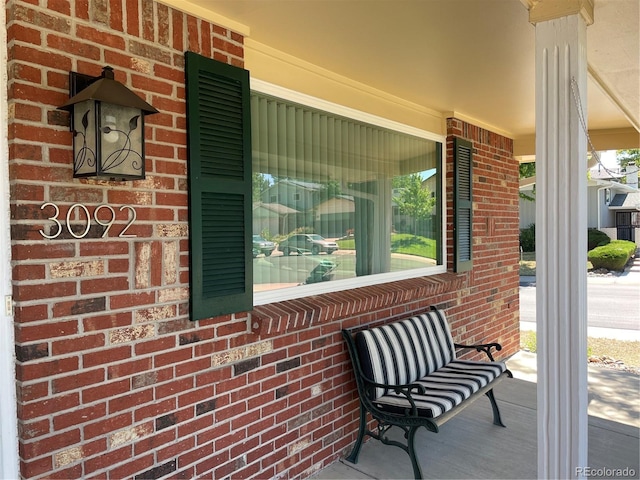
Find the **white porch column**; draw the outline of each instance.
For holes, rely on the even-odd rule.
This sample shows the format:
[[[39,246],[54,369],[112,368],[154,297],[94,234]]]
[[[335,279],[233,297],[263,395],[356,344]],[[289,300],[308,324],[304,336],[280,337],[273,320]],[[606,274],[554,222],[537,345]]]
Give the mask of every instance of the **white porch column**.
[[[586,259],[587,247],[587,160],[586,135],[580,121],[580,108],[586,117],[587,66],[586,51],[586,27],[592,18],[593,8],[589,0],[569,0],[565,2],[551,2],[544,0],[534,4],[530,11],[530,20],[536,26],[536,172],[537,182],[536,205],[538,392],[537,396],[538,426],[538,476],[545,479],[582,477],[578,468],[588,466],[587,455],[588,420],[587,407],[587,345]],[[579,90],[581,106],[577,107],[573,92]]]

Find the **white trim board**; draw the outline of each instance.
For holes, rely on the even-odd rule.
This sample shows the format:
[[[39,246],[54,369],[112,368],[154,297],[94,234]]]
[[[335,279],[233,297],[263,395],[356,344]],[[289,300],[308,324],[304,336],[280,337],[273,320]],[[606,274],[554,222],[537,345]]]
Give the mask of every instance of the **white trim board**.
[[[12,289],[11,272],[10,208],[8,149],[8,108],[7,89],[8,77],[6,68],[0,70],[0,133],[0,201],[0,215],[4,228],[0,229],[0,388],[0,478],[7,479],[19,478],[17,419],[15,383],[15,346],[11,300]],[[0,17],[2,33],[0,41],[0,64],[7,65],[7,46],[6,11],[3,7],[0,11]],[[7,298],[9,303],[7,312]]]

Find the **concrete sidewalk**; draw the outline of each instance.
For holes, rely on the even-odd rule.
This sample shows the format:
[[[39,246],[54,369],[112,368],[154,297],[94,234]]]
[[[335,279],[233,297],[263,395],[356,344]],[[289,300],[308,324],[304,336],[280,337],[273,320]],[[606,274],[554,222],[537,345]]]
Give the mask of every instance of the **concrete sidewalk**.
[[[435,434],[422,429],[417,433],[416,448],[425,478],[522,479],[537,478],[536,354],[520,352],[506,362],[516,378],[500,383],[495,392],[507,428],[493,426],[490,403],[481,398],[444,425],[439,433]],[[640,376],[628,373],[596,367],[589,367],[589,448],[588,467],[610,473],[607,469],[627,469],[628,477],[637,479],[640,472],[640,396]],[[362,448],[358,464],[354,465],[342,459],[315,474],[312,479],[397,479],[414,478],[408,455],[398,448],[370,439]],[[605,474],[599,477],[613,477]]]

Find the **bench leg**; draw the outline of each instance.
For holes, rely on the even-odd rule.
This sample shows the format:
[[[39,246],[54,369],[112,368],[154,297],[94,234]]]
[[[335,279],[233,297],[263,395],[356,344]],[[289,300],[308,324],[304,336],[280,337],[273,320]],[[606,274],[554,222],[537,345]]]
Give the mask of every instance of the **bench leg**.
[[[360,420],[359,424],[358,437],[351,453],[345,459],[354,464],[357,464],[360,451],[366,431],[366,411],[362,404],[360,404]]]
[[[409,455],[413,470],[415,479],[423,479],[421,467],[415,452],[415,436],[419,426],[414,426],[405,431],[405,437],[407,440],[407,445],[391,440],[386,438],[384,431],[379,435],[369,432],[366,427],[366,410],[360,403],[360,420],[358,433],[358,437],[351,452],[345,459],[351,463],[357,464],[359,455],[365,435],[368,434],[385,444],[397,446],[406,451]]]
[[[492,410],[493,410],[494,424],[499,426],[506,427],[502,422],[500,413],[494,394],[492,389],[486,392],[486,394],[491,402]]]
[[[410,457],[410,458],[414,473],[414,479],[419,480],[423,478],[421,467],[419,462],[416,456],[415,449],[415,436],[417,431],[419,427],[414,426],[409,429],[407,436],[408,443],[407,446],[407,451]]]

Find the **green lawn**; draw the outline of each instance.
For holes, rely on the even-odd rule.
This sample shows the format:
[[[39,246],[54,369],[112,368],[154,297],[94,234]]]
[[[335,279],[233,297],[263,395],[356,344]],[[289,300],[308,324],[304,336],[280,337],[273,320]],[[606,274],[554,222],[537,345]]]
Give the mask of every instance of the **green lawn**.
[[[341,250],[355,250],[355,242],[354,238],[347,238],[349,239],[344,239],[336,240],[336,242]]]
[[[521,276],[536,276],[536,261],[535,252],[525,252],[521,254],[520,266],[519,271]],[[593,268],[592,264],[587,261],[587,269],[589,270]]]
[[[604,356],[621,361],[627,366],[634,367],[640,367],[640,341],[629,341],[604,338],[593,338],[589,337],[587,340],[587,357],[600,357]],[[520,338],[520,345],[521,349],[535,353],[537,352],[537,340],[535,331],[521,331]]]
[[[392,234],[391,241],[391,252],[418,256],[428,258],[436,258],[436,244],[435,240],[425,237],[408,234]],[[338,240],[337,242],[341,250],[355,250],[355,241],[352,237],[348,239]]]
[[[525,252],[521,254],[520,267],[520,276],[536,276],[536,263],[535,252]]]
[[[407,234],[393,234],[391,240],[391,249],[392,253],[399,253],[413,255],[428,258],[436,258],[436,244],[435,240],[429,238]]]

